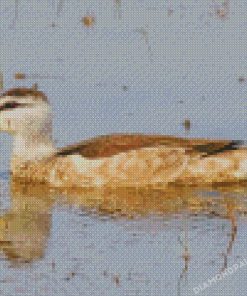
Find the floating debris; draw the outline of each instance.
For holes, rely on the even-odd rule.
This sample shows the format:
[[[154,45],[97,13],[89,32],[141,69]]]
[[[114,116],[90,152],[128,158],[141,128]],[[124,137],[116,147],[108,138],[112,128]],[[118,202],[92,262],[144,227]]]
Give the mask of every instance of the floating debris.
[[[52,270],[55,271],[55,269],[56,265],[54,261],[51,263]]]
[[[185,246],[185,249],[182,255],[183,260],[184,259],[186,267],[187,265],[188,267],[188,262],[189,262],[191,258],[188,248],[188,246]],[[186,269],[188,269],[187,267]]]
[[[4,76],[2,72],[0,72],[0,90],[3,90],[4,86]]]
[[[238,79],[239,83],[242,83],[246,81],[246,78],[244,76],[240,76]]]
[[[71,274],[70,272],[66,278],[64,278],[64,280],[68,281],[72,279],[76,274],[75,272],[71,272]]]
[[[115,275],[113,278],[113,279],[117,286],[120,284],[120,276],[119,275]]]
[[[29,79],[63,79],[63,77],[62,76],[58,76],[47,74],[40,74],[36,73],[32,74],[27,74],[20,72],[18,72],[14,74],[14,79],[18,80]]]
[[[189,131],[191,128],[191,121],[189,119],[185,119],[183,123],[183,125],[185,129],[185,130]]]
[[[14,4],[15,6],[14,18],[13,23],[11,27],[15,27],[19,17],[19,0],[15,0]]]
[[[153,61],[153,56],[152,49],[150,44],[149,35],[148,27],[144,28],[145,27],[139,27],[141,28],[137,28],[135,31],[141,35],[147,47],[149,57],[150,61]]]
[[[170,8],[168,8],[167,13],[168,16],[171,16],[174,12],[174,10]]]
[[[84,16],[82,19],[83,24],[87,27],[89,27],[93,26],[95,22],[95,18],[93,16],[87,15],[89,16]]]
[[[230,7],[229,0],[225,0],[219,7],[219,5],[215,5],[215,12],[218,17],[222,19],[225,19],[229,14]]]
[[[14,74],[14,78],[17,80],[27,79],[26,78],[26,74],[24,73],[18,72]]]
[[[57,15],[58,17],[61,13],[63,9],[64,4],[64,0],[59,0],[57,7]]]
[[[32,89],[36,91],[38,90],[38,83],[34,83],[32,86]]]
[[[217,8],[216,13],[220,18],[225,18],[227,14],[226,10],[223,8],[219,9],[218,10]]]
[[[103,274],[105,277],[109,275],[108,274],[106,270],[104,270]]]

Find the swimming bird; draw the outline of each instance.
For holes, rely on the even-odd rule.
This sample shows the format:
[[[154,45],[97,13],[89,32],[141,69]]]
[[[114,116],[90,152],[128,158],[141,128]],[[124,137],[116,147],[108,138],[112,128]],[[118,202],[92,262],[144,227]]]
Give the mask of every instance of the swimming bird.
[[[205,184],[241,182],[247,179],[247,148],[237,141],[184,138],[162,135],[126,134],[115,134],[100,136],[61,148],[55,147],[52,132],[52,113],[50,104],[46,95],[41,91],[30,88],[12,88],[3,93],[0,98],[0,129],[13,135],[13,145],[11,161],[11,173],[14,178],[19,178],[27,182],[35,182],[46,183],[54,187],[95,187],[108,186],[112,187],[139,186],[166,186],[170,184],[187,184],[198,185]]]

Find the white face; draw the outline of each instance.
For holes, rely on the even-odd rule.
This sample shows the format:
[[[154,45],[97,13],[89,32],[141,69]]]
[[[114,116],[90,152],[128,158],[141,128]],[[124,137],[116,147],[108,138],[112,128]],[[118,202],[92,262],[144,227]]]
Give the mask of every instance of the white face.
[[[3,131],[15,134],[20,133],[31,131],[38,131],[44,129],[45,125],[51,114],[50,106],[47,102],[40,100],[35,99],[31,96],[18,97],[12,96],[6,96],[0,98],[0,130]]]

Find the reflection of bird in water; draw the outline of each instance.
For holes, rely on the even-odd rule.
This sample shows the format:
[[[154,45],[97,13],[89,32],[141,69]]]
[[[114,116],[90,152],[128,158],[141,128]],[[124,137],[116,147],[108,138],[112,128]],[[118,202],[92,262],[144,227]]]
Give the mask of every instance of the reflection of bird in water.
[[[246,211],[246,207],[241,198],[234,196],[234,200],[229,198],[227,201],[223,198],[218,197],[214,200],[210,197],[203,196],[200,192],[187,188],[170,188],[169,190],[145,189],[136,190],[136,188],[121,188],[100,190],[99,188],[83,189],[61,189],[51,190],[47,185],[29,185],[12,180],[11,184],[11,205],[9,211],[4,215],[0,217],[0,248],[4,253],[8,260],[14,263],[23,262],[30,262],[41,259],[44,255],[52,225],[51,220],[52,211],[57,200],[73,207],[80,208],[96,217],[95,212],[100,218],[101,215],[122,219],[137,219],[141,216],[159,215],[168,219],[172,219],[175,214],[187,213],[187,219],[190,219],[190,215],[204,216],[206,213],[210,213],[214,208],[215,218],[222,217],[232,220],[231,215],[229,215],[229,206],[237,213]],[[189,262],[183,255],[186,271],[187,271]],[[190,238],[186,233],[188,242],[189,243]],[[245,192],[245,188],[241,189]]]
[[[19,263],[30,262],[39,259],[43,257],[50,231],[51,225],[51,208],[53,201],[51,198],[44,197],[43,195],[35,196],[26,195],[25,192],[18,192],[12,186],[11,199],[11,207],[7,214],[6,214],[0,218],[0,249],[2,249],[8,259],[9,260],[14,263]]]
[[[247,169],[247,148],[238,146],[237,141],[177,138],[172,136],[132,134],[119,134],[102,136],[60,149],[55,148],[52,136],[52,119],[51,108],[45,95],[41,92],[34,89],[22,88],[16,88],[5,92],[0,98],[0,130],[8,132],[14,136],[13,154],[11,164],[11,173],[18,178],[22,178],[26,181],[48,183],[54,187],[122,187],[133,186],[140,187],[150,185],[158,187],[165,187],[168,183],[189,184],[206,184],[239,182],[246,179]]]

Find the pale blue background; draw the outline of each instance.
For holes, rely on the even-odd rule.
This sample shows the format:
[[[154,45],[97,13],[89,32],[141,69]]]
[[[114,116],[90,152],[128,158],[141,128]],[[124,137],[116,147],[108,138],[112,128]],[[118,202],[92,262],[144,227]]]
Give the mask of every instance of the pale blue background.
[[[92,136],[115,132],[137,132],[185,135],[182,125],[184,118],[190,118],[192,126],[189,136],[222,138],[247,139],[247,81],[239,83],[239,76],[247,77],[247,2],[243,0],[230,1],[230,12],[224,20],[215,11],[222,6],[223,1],[201,0],[152,0],[72,0],[68,1],[42,0],[18,0],[18,18],[15,19],[15,0],[1,0],[0,5],[0,65],[4,74],[6,88],[16,86],[31,86],[35,81],[48,96],[54,109],[54,135],[59,146]],[[151,296],[178,295],[179,277],[183,268],[182,251],[178,238],[182,231],[183,220],[179,217],[168,219],[154,217],[133,221],[103,221],[89,215],[79,216],[77,210],[73,211],[66,208],[57,208],[53,214],[53,228],[45,258],[26,268],[9,268],[7,261],[0,261],[0,276],[8,275],[14,279],[8,283],[2,283],[0,289],[5,296],[24,295],[47,295],[41,287],[46,287],[51,295],[102,295]],[[222,265],[222,252],[227,244],[230,227],[229,220],[202,218],[190,221],[190,247],[193,255],[187,279],[183,281],[180,295],[193,295],[192,288],[218,273]],[[246,268],[207,290],[202,295],[246,295]],[[246,245],[246,221],[240,219],[238,237],[229,265],[247,256]],[[1,139],[0,171],[8,171],[11,139],[4,134]],[[122,274],[119,288],[101,275],[106,268],[112,274]],[[80,19],[87,14],[93,15],[96,21],[93,28],[85,28]],[[82,275],[68,282],[64,280],[66,274],[75,269],[81,271]],[[16,72],[25,72],[29,78],[23,81],[15,81],[12,76]],[[56,261],[58,272],[53,274],[50,267],[51,258]],[[9,198],[6,192],[2,198],[2,209]],[[155,235],[148,229],[150,225],[156,229]],[[141,232],[137,237],[132,237],[133,231]],[[16,292],[16,287],[22,287],[22,292]],[[128,273],[132,273],[132,280],[128,280]],[[126,231],[127,225],[131,225],[131,231]],[[74,263],[73,258],[78,258],[79,263]],[[90,226],[84,229],[85,222]],[[55,27],[50,26],[54,21]],[[169,10],[173,11],[169,17]]]

